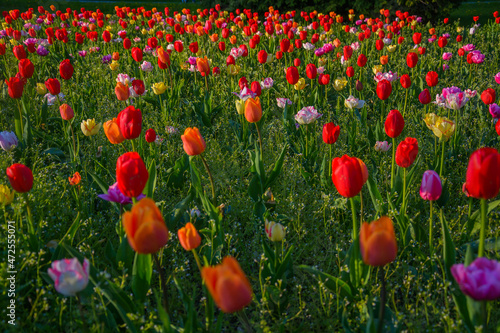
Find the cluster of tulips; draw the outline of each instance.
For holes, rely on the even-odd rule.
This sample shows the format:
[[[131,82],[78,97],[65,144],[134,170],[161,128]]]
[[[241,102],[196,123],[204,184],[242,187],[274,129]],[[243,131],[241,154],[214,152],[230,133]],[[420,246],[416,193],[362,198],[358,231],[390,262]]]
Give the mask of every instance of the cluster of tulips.
[[[153,261],[159,276],[158,312],[167,331],[173,316],[168,285],[175,277],[166,273],[163,253],[171,237],[172,221],[181,247],[193,254],[208,301],[205,325],[210,332],[215,324],[213,302],[224,313],[236,313],[247,332],[254,331],[244,309],[259,299],[236,257],[219,255],[224,245],[224,211],[206,155],[207,144],[201,133],[209,132],[216,114],[228,104],[236,120],[231,122],[237,147],[250,155],[249,202],[253,203],[253,215],[263,234],[264,255],[271,264],[258,272],[262,297],[270,295],[263,287],[261,273],[284,284],[291,270],[291,246],[284,252],[287,229],[274,213],[276,202],[271,190],[282,169],[288,146],[300,162],[302,176],[309,183],[319,176],[323,190],[348,199],[352,210],[352,241],[349,253],[349,278],[334,278],[351,298],[370,278],[370,270],[379,268],[381,285],[377,331],[385,331],[386,267],[398,257],[398,242],[407,249],[411,237],[422,242],[422,236],[411,236],[412,220],[408,214],[412,183],[422,151],[422,142],[411,136],[401,137],[412,120],[424,125],[435,135],[433,167],[421,174],[420,197],[430,203],[428,239],[430,261],[446,265],[446,278],[464,293],[453,295],[467,330],[481,325],[485,331],[489,324],[485,302],[500,298],[500,262],[485,257],[488,229],[488,200],[495,198],[500,191],[500,154],[495,148],[481,147],[470,154],[463,191],[469,199],[469,221],[480,221],[477,258],[469,246],[466,265],[455,263],[455,249],[444,214],[447,171],[446,142],[455,155],[460,149],[460,132],[465,130],[464,108],[478,95],[491,116],[494,129],[500,137],[500,110],[493,81],[500,85],[500,73],[496,74],[481,93],[472,89],[473,76],[488,57],[468,41],[480,26],[475,24],[466,36],[465,28],[457,26],[454,39],[447,31],[439,35],[435,27],[425,31],[420,18],[401,11],[380,10],[380,17],[370,18],[351,12],[345,17],[336,13],[280,12],[271,7],[264,14],[246,10],[227,13],[218,5],[206,10],[174,12],[116,6],[113,15],[98,11],[46,8],[4,12],[0,37],[0,58],[4,71],[10,127],[0,133],[0,146],[13,162],[46,138],[40,134],[51,121],[46,112],[58,106],[62,127],[55,130],[65,138],[60,147],[75,173],[68,179],[81,213],[81,167],[89,157],[79,148],[89,146],[94,155],[95,141],[105,136],[105,144],[124,151],[113,164],[115,182],[110,186],[88,171],[104,192],[97,197],[119,207],[118,239],[120,247],[134,250],[131,290],[140,302],[150,295]],[[187,223],[176,225],[181,218],[165,218],[153,197],[158,183],[170,181],[157,177],[162,129],[145,126],[151,118],[160,119],[174,133],[172,117],[184,117],[176,114],[183,103],[192,105],[201,124],[186,126],[180,138],[185,154],[179,161],[179,174],[189,173],[192,188],[180,207],[185,210],[192,201],[202,206],[208,221],[200,234],[195,225],[200,212],[191,213]],[[47,272],[59,294],[78,297],[79,302],[90,281],[99,288],[91,262],[63,241],[76,230],[72,227],[57,246],[73,258],[54,257]],[[38,246],[42,236],[32,209],[36,204],[28,195],[35,182],[30,163],[13,163],[5,170],[10,186],[0,185],[0,204],[5,208],[15,200],[15,193],[22,194],[27,223],[26,240]],[[99,115],[86,119],[85,101],[72,87],[81,83],[81,74],[97,64],[109,72],[98,91],[114,102],[109,118]],[[376,152],[392,151],[390,178],[385,201],[366,163],[359,157],[359,126],[373,137],[370,142]],[[274,145],[263,134],[276,103],[288,142],[269,171],[265,149]],[[462,87],[438,87],[457,56],[466,61],[469,75],[456,81]],[[438,255],[434,230],[433,202],[439,205],[443,258]],[[366,184],[375,210],[374,221],[366,223],[362,190]],[[333,152],[342,130],[348,132],[349,155],[335,156]],[[206,196],[196,164],[200,160],[210,181],[211,196]],[[195,320],[197,310],[185,300],[188,323]],[[480,200],[479,218],[471,216],[472,198]],[[496,11],[489,28],[499,34],[500,20]],[[194,95],[180,101],[183,85],[188,85]],[[238,98],[225,104],[216,95],[224,93]],[[74,131],[74,119],[80,119],[81,133]],[[303,266],[317,278],[324,272]],[[125,314],[122,319],[130,330],[134,325]],[[56,66],[45,59],[58,55]],[[338,124],[341,118],[347,119],[345,129]],[[321,130],[316,124],[326,118]],[[320,136],[328,149],[321,147]]]

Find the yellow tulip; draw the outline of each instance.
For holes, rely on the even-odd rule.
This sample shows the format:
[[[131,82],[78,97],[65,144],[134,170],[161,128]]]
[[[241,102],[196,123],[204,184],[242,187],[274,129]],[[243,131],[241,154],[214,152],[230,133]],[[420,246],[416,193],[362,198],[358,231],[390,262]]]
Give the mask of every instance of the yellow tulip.
[[[383,70],[383,66],[381,65],[374,65],[372,69],[373,73],[376,74],[380,72],[381,74]]]
[[[47,93],[47,89],[44,83],[37,83],[36,90],[37,94],[41,95],[45,95]]]
[[[164,82],[157,82],[159,83],[154,83],[152,88],[154,93],[154,94],[159,95],[164,93],[168,87],[167,86]]]
[[[395,52],[397,47],[396,45],[389,45],[387,48],[388,52],[391,53]]]
[[[240,115],[244,114],[245,108],[245,101],[241,100],[236,100],[235,104],[236,104],[237,113]]]
[[[333,85],[335,90],[338,91],[342,91],[340,90],[344,89],[348,82],[347,79],[343,78],[339,78],[335,80]]]
[[[233,75],[237,75],[240,71],[240,66],[231,64],[232,65],[227,66],[227,70],[228,74]]]
[[[91,136],[97,134],[102,125],[101,123],[96,123],[95,119],[89,119],[85,121],[82,121],[81,125],[81,129],[84,135],[87,136]]]
[[[428,128],[432,130],[434,134],[442,141],[448,141],[453,134],[455,130],[455,123],[447,118],[445,117],[440,117],[433,114],[428,114],[424,120]]]
[[[113,60],[112,63],[109,64],[110,69],[113,71],[114,71],[119,67],[119,63],[117,61]]]
[[[299,78],[298,82],[294,85],[295,90],[303,90],[306,86],[305,79],[303,78]]]
[[[8,186],[4,185],[0,185],[0,205],[2,206],[6,206],[12,203],[14,198],[14,194],[15,194],[14,190],[10,190]]]

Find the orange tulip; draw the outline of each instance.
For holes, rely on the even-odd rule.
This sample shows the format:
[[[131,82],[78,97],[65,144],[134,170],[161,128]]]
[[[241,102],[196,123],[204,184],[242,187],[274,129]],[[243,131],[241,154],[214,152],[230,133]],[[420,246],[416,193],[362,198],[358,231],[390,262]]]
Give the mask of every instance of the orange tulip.
[[[204,35],[204,31],[202,26],[198,26],[196,29],[196,31],[195,31],[198,36],[202,36]]]
[[[170,64],[170,60],[169,55],[163,48],[164,47],[159,47],[156,51],[159,59],[162,63],[166,64]]]
[[[156,253],[159,250],[167,243],[169,236],[168,230],[160,211],[153,200],[149,198],[145,198],[136,203],[132,208],[132,210],[123,214],[123,225],[130,245],[137,253],[146,254]]]
[[[248,280],[237,261],[237,260],[229,256],[223,259],[222,264],[210,267],[204,267],[201,274],[209,291],[218,307],[225,313],[232,313],[241,310],[251,302],[252,298],[252,289]]]
[[[185,151],[188,155],[193,156],[203,153],[206,147],[206,144],[197,127],[191,128],[187,127],[185,131],[181,138],[183,142],[183,147]]]
[[[262,117],[262,111],[259,97],[254,98],[256,99],[250,98],[248,98],[245,102],[245,117],[247,121],[251,123],[255,123],[259,121]]]
[[[120,57],[119,52],[113,52],[112,57],[112,59],[116,61],[120,59]]]
[[[178,230],[178,237],[182,247],[187,251],[190,251],[197,248],[200,244],[201,242],[201,238],[195,227],[192,223],[187,223],[186,226]]]
[[[234,35],[233,34],[230,38],[230,43],[234,45],[235,44],[237,43],[237,37]]]
[[[68,178],[69,180],[70,185],[74,186],[79,184],[81,180],[81,174],[80,176],[79,172],[75,172],[73,176]]]
[[[386,216],[382,216],[381,218],[371,223],[364,222],[361,228],[359,242],[360,240],[360,248],[363,260],[367,264],[371,266],[383,266],[395,260],[397,252],[397,244],[392,220]]]
[[[388,62],[388,57],[389,56],[385,55],[380,57],[380,61],[381,65],[386,65]]]
[[[115,144],[119,144],[125,140],[120,130],[119,126],[117,122],[117,118],[113,118],[113,119],[108,121],[103,124],[103,128],[106,136],[110,142],[110,143]]]
[[[117,97],[118,100],[123,101],[127,100],[129,97],[129,90],[128,85],[124,85],[123,83],[119,82],[117,82],[117,84],[115,88],[115,93]]]
[[[199,72],[200,72],[202,76],[208,76],[210,73],[210,68],[207,57],[205,56],[204,58],[198,57],[196,60],[197,68]]]
[[[215,33],[211,35],[210,38],[212,42],[217,42],[218,40],[218,34]]]

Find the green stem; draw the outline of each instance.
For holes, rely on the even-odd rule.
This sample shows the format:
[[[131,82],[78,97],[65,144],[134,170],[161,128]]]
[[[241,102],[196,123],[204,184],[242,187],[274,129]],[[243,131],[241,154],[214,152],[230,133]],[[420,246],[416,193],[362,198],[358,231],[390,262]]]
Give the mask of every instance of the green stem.
[[[433,201],[430,201],[430,210],[429,229],[429,244],[431,259],[433,255],[433,242],[432,244],[433,236]]]
[[[403,194],[402,209],[403,215],[406,215],[406,168],[404,168],[403,171]]]
[[[215,190],[213,178],[212,174],[206,161],[202,155],[201,154],[199,155],[209,176],[210,181],[211,185],[212,197],[213,202],[215,205]]]
[[[392,153],[391,170],[391,191],[395,190],[394,189],[394,181],[395,163],[395,138],[392,138]]]
[[[192,249],[191,252],[192,252],[194,256],[198,267],[201,273],[202,269],[202,266],[200,262],[200,259],[196,251],[196,249]]]
[[[242,311],[238,311],[238,316],[244,327],[246,333],[253,333],[254,331],[244,310],[240,310]]]
[[[488,332],[487,328],[488,324],[488,320],[487,305],[487,301],[481,301],[481,313],[483,324],[482,332]]]
[[[352,215],[353,221],[353,229],[352,236],[353,242],[356,242],[358,238],[358,229],[357,224],[356,209],[354,199],[351,197],[349,200],[351,204]],[[356,255],[358,251],[358,248],[356,247],[354,248],[355,254],[356,258],[357,257]]]
[[[262,139],[260,130],[258,126],[258,124],[256,121],[255,125],[257,130],[259,141],[260,150],[261,160],[263,157],[262,140]]]
[[[385,312],[386,294],[386,284],[385,277],[384,266],[380,266],[381,286],[380,298],[379,309],[379,319],[377,331],[379,333],[383,332],[383,325]]]
[[[480,235],[479,246],[478,257],[483,257],[484,255],[484,251],[485,235],[487,220],[487,203],[486,199],[481,199],[481,222]]]
[[[441,160],[440,166],[440,170],[439,175],[441,179],[442,177],[442,175],[444,163],[445,146],[445,142],[443,139],[442,143]]]
[[[153,253],[152,256],[154,260],[160,275],[160,286],[162,290],[163,294],[163,298],[162,301],[164,310],[169,314],[168,303],[168,298],[166,286],[166,281],[165,272],[163,268],[160,263],[160,262],[156,253]]]
[[[408,89],[407,87],[405,95],[405,100],[403,112],[403,117],[405,116],[406,106],[407,105],[408,91],[409,87]]]

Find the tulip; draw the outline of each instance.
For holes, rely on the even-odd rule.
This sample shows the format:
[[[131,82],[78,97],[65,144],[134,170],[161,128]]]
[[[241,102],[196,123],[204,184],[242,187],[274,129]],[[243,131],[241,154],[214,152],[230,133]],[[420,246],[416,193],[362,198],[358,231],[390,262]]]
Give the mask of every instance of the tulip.
[[[198,155],[204,152],[206,145],[204,140],[199,131],[197,127],[191,128],[187,127],[185,131],[181,138],[183,142],[183,147],[187,155],[193,156]]]
[[[481,100],[482,100],[484,104],[489,105],[495,102],[496,98],[496,94],[495,90],[491,88],[488,88],[482,92],[481,96]]]
[[[208,76],[210,73],[210,68],[208,60],[206,56],[203,58],[197,58],[196,61],[198,71],[200,72],[202,76]]]
[[[335,158],[332,162],[332,180],[339,194],[345,197],[350,198],[356,196],[361,190],[364,183],[363,180],[363,171],[357,158],[344,155],[345,156]]]
[[[143,160],[137,152],[127,152],[119,157],[117,161],[116,172],[116,177],[120,191],[125,195],[129,197],[138,197],[143,191],[148,179],[149,175]]]
[[[154,83],[152,87],[154,94],[157,95],[163,94],[167,89],[169,87],[163,82],[157,82],[159,83]]]
[[[10,190],[8,186],[4,185],[0,185],[0,206],[4,207],[11,204],[13,202],[15,193],[14,190]]]
[[[185,227],[180,228],[178,231],[178,237],[182,247],[187,251],[190,251],[196,249],[201,243],[201,238],[198,232],[193,224],[189,222],[190,223],[187,223]]]
[[[392,144],[390,144],[386,141],[377,141],[374,147],[375,151],[380,152],[387,152],[392,146]]]
[[[34,66],[32,62],[28,59],[21,59],[18,66],[19,70],[19,72],[23,78],[27,79],[31,78],[34,72]]]
[[[420,195],[423,200],[434,201],[438,200],[442,193],[442,189],[441,180],[439,176],[434,170],[428,170],[424,172],[420,189]]]
[[[136,109],[134,106],[130,105],[119,113],[117,118],[117,122],[120,128],[120,130],[124,138],[132,140],[140,136],[142,128],[142,113],[140,109]]]
[[[347,79],[343,78],[340,78],[335,80],[333,85],[335,90],[338,91],[339,91],[343,90],[346,86],[348,82]]]
[[[47,93],[47,89],[44,83],[37,83],[36,88],[36,90],[37,94],[41,95],[45,95]]]
[[[419,95],[419,101],[420,103],[425,105],[431,102],[431,98],[429,90],[426,87]]]
[[[402,132],[404,128],[405,122],[401,114],[398,110],[391,110],[386,119],[384,127],[385,127],[385,131],[388,136],[392,138],[397,138]]]
[[[355,72],[354,74],[354,68],[351,66],[350,66],[346,69],[346,73],[347,77],[351,77],[350,78],[354,76]]]
[[[226,313],[232,313],[240,310],[249,305],[252,299],[252,289],[248,280],[237,261],[232,257],[228,256],[223,259],[222,264],[203,268],[201,273],[207,287],[212,297],[219,308]]]
[[[64,60],[60,63],[59,69],[61,77],[65,80],[69,80],[73,76],[74,70],[73,66],[72,65],[68,59]]]
[[[16,163],[7,168],[6,171],[7,176],[12,187],[16,192],[23,193],[28,192],[32,189],[33,183],[33,176],[32,172],[30,168],[22,164]]]
[[[144,198],[137,202],[132,208],[132,210],[123,214],[123,225],[130,245],[137,253],[144,254],[150,254],[158,252],[163,246],[165,246],[169,238],[169,233],[162,215],[160,211],[153,200],[149,198]]]
[[[22,97],[24,86],[24,82],[18,78],[16,77],[12,77],[7,80],[5,80],[6,85],[7,83],[8,89],[8,93],[10,97],[14,99],[18,99]]]
[[[256,81],[253,81],[251,84],[251,89],[254,94],[258,97],[261,95],[262,91],[262,89],[260,83]]]
[[[156,133],[154,129],[148,129],[145,134],[145,138],[146,142],[151,143],[155,141],[156,139]]]
[[[68,121],[72,119],[74,116],[74,112],[73,110],[68,104],[64,103],[59,107],[61,118]]]
[[[304,78],[300,78],[294,86],[294,89],[297,90],[302,90],[306,87],[306,83]]]
[[[265,224],[265,231],[268,238],[270,240],[274,242],[279,242],[283,240],[285,238],[286,232],[283,226],[279,223],[273,222],[268,222],[266,219]]]
[[[417,67],[416,66],[418,62],[418,55],[414,52],[409,52],[407,56],[406,63],[407,61],[407,65],[410,69],[411,68]]]
[[[325,85],[325,86],[329,84],[330,80],[330,75],[328,74],[319,74],[318,79],[318,83],[321,85]]]
[[[13,47],[13,53],[15,57],[19,60],[27,59],[26,58],[26,53],[23,46],[21,45],[17,45]]]
[[[418,143],[416,139],[409,137],[402,141],[401,141],[397,148],[395,161],[397,165],[403,168],[407,168],[412,165],[418,153]]]
[[[257,123],[262,117],[262,110],[260,102],[260,100],[257,96],[254,100],[254,98],[248,98],[245,102],[245,117],[248,122],[253,123]]]
[[[51,95],[55,96],[59,94],[60,92],[60,83],[57,79],[53,78],[49,79],[45,82],[45,85]]]
[[[392,91],[392,86],[390,82],[388,80],[384,79],[377,83],[376,91],[377,95],[381,100],[385,100],[388,99]]]
[[[445,117],[438,117],[436,116],[434,123],[431,123],[427,124],[427,125],[439,139],[445,142],[449,140],[449,139],[453,134],[455,130],[455,123],[447,118]]]
[[[90,265],[88,259],[84,258],[83,266],[76,257],[71,259],[54,260],[48,270],[49,276],[55,281],[55,289],[64,296],[76,296],[76,293],[82,291],[87,287],[89,280],[89,273]]]
[[[427,73],[426,78],[426,82],[429,87],[433,87],[437,85],[438,81],[438,75],[436,72],[432,71],[431,71]]]
[[[136,79],[132,81],[132,90],[129,89],[129,92],[132,97],[142,96],[145,92],[145,86],[143,81],[141,80]]]
[[[265,50],[260,50],[257,55],[258,62],[261,64],[265,64],[267,61],[268,54],[267,53]]]
[[[109,65],[109,68],[113,71],[117,70],[119,66],[119,63],[117,61],[113,60]]]
[[[466,267],[462,264],[454,264],[451,268],[451,272],[463,293],[477,301],[482,301],[495,300],[500,298],[500,263],[494,260],[481,257],[474,260],[470,265]]]
[[[115,93],[117,97],[118,100],[123,101],[127,100],[129,98],[130,94],[128,85],[126,85],[121,82],[117,82],[117,84],[115,88]]]
[[[121,205],[130,204],[133,202],[131,198],[126,196],[119,190],[118,186],[118,182],[115,182],[114,184],[108,187],[108,189],[107,194],[102,194],[98,195],[98,197],[104,200],[121,204]],[[135,199],[140,200],[146,197],[144,196],[146,195],[141,194]]]
[[[489,111],[492,117],[496,119],[496,118],[500,118],[500,106],[495,103],[491,103],[493,104],[489,104]]]
[[[498,135],[500,136],[500,121],[497,121],[496,126],[495,124],[495,129]]]
[[[97,134],[99,130],[101,127],[101,123],[97,123],[96,124],[95,119],[88,119],[81,122],[81,129],[84,135],[87,136],[91,136]]]
[[[323,125],[323,129],[322,136],[323,140],[325,143],[330,145],[336,142],[340,133],[340,126],[335,126],[335,124],[331,122]]]
[[[308,78],[312,80],[316,78],[317,76],[317,69],[315,65],[313,64],[308,64],[306,67],[306,74]]]
[[[114,119],[108,121],[103,124],[103,128],[106,136],[112,145],[113,144],[119,144],[125,140],[121,132],[116,118],[112,118]]]
[[[312,106],[302,108],[295,116],[295,119],[298,123],[302,125],[306,125],[314,122],[323,115],[319,114],[316,109]]]
[[[18,141],[17,137],[14,132],[5,131],[1,131],[3,132],[0,132],[0,145],[3,150],[9,152],[13,150],[14,148],[18,146]]]
[[[405,89],[407,89],[411,87],[411,79],[409,75],[407,74],[405,74],[401,76],[400,80],[401,86]]]
[[[299,81],[299,75],[298,70],[296,67],[292,66],[288,68],[286,73],[286,77],[289,84],[294,85]]]
[[[71,186],[74,186],[79,184],[81,180],[81,174],[80,176],[79,172],[75,172],[73,176],[68,178],[69,182]]]
[[[367,58],[364,54],[360,54],[358,57],[357,61],[357,65],[360,67],[364,67],[365,66],[367,62]]]
[[[470,195],[471,196],[478,199],[490,199],[496,197],[500,188],[500,173],[497,171],[500,170],[500,155],[496,149],[485,147],[475,151],[471,156],[469,160],[466,176],[466,187]]]
[[[365,222],[362,224],[359,238],[360,248],[363,260],[365,264],[376,267],[383,266],[395,260],[397,253],[397,244],[392,220],[388,216],[383,216],[377,220],[370,223]]]
[[[131,51],[132,58],[137,62],[141,62],[143,58],[143,53],[141,49],[137,47],[133,47]]]
[[[360,109],[364,106],[365,102],[364,100],[360,100],[351,95],[345,100],[344,104],[347,108],[353,110],[351,109],[357,108],[355,109]]]

